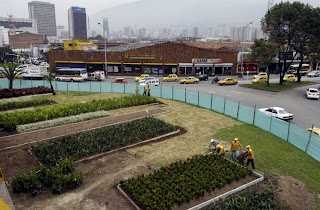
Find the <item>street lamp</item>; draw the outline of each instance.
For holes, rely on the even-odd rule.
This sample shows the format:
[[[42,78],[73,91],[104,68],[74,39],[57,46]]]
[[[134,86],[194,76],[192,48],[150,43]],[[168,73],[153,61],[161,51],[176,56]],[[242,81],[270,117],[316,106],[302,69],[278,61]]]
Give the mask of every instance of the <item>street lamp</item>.
[[[253,23],[252,22],[248,23],[243,29],[242,36],[242,43],[241,58],[241,73],[243,77],[244,67],[243,63],[244,59],[244,55],[243,57],[244,51],[244,32],[247,27],[251,24]]]
[[[106,43],[105,30],[104,26],[100,23],[97,23],[102,27],[103,31],[104,43],[104,50],[105,54],[104,52],[105,60],[105,75],[107,72],[107,63],[106,48]]]

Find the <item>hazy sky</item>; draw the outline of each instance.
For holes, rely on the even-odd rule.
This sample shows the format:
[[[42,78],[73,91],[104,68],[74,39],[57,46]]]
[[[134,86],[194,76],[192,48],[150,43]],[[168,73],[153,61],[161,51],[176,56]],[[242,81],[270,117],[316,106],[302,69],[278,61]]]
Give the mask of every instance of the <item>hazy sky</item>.
[[[47,0],[44,2],[49,2],[55,4],[56,14],[56,19],[57,25],[63,25],[68,28],[67,24],[68,20],[67,16],[68,10],[71,6],[86,7],[87,15],[92,17],[104,9],[105,9],[140,0]],[[15,18],[29,18],[28,9],[28,2],[31,2],[31,0],[0,0],[0,16],[5,17],[9,15],[9,14],[13,14]],[[255,0],[254,4],[260,4],[260,7],[267,8],[263,12],[267,11],[268,3],[269,1],[275,4],[280,2],[282,0]],[[302,3],[308,3],[314,7],[320,7],[320,0],[303,0]],[[218,9],[220,4],[225,6],[226,1],[216,0],[211,0]],[[253,0],[235,0],[233,1],[237,2],[241,1],[243,5],[247,4],[249,8]],[[221,10],[221,17],[226,16],[226,11]],[[230,4],[230,11],[237,8],[232,8],[232,4]],[[188,4],[188,0],[185,0],[185,4]],[[159,0],[157,3],[161,4],[161,0]],[[201,4],[202,0],[199,0],[199,4]],[[156,10],[157,6],[156,4],[154,8]],[[201,12],[197,14],[197,15],[201,15]],[[261,14],[261,18],[262,16],[265,14]],[[288,1],[293,2],[293,0]],[[175,8],[178,10],[180,8]],[[159,13],[159,11],[154,11],[157,12]],[[173,2],[176,0],[172,0]]]

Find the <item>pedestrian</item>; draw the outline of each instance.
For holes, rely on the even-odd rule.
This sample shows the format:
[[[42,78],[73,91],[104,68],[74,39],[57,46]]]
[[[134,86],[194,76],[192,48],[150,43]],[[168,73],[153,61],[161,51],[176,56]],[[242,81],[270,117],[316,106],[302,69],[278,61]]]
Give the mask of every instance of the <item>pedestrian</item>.
[[[242,146],[238,139],[239,138],[235,138],[232,143],[231,146],[231,150],[230,148],[231,152],[231,160],[237,161],[238,163],[237,156],[238,148],[239,146],[241,150],[242,148]]]
[[[135,91],[136,95],[140,94],[139,93],[139,88],[137,86]]]
[[[219,144],[216,146],[217,151],[216,149],[216,152],[217,154],[223,156],[225,155],[225,150],[223,146]]]
[[[253,171],[255,169],[254,160],[254,154],[250,146],[251,145],[248,145],[246,146],[248,154],[247,167],[249,164],[250,161],[252,166]]]
[[[148,86],[148,90],[147,88],[148,92],[148,96],[150,96],[151,89],[149,85]]]
[[[145,86],[144,89],[143,95],[146,96],[147,90],[147,88]]]
[[[209,147],[210,152],[212,150],[216,150],[216,147],[219,143],[219,141],[212,139],[211,140]]]

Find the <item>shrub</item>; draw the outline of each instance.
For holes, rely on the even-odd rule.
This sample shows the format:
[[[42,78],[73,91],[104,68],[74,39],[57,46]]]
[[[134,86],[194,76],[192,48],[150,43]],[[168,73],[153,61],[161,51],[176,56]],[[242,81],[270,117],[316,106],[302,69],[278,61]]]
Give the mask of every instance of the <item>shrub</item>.
[[[43,94],[47,93],[51,93],[52,92],[51,89],[43,86],[39,86],[39,87],[30,88],[18,89],[1,89],[0,92],[0,99],[5,98],[18,97],[28,95]]]
[[[0,111],[5,111],[11,109],[17,109],[22,108],[35,106],[39,105],[43,105],[52,103],[54,101],[47,99],[31,99],[33,100],[23,101],[13,101],[4,103],[0,103]]]

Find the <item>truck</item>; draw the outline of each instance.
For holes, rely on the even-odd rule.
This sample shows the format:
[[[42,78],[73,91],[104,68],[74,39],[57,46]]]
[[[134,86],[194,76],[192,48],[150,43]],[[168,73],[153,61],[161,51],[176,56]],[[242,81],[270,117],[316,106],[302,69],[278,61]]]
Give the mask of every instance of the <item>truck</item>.
[[[48,75],[48,68],[44,66],[27,66],[23,68],[22,69],[22,73],[20,75],[21,78],[24,79],[43,79],[45,75]]]
[[[87,80],[101,81],[105,79],[106,78],[105,75],[104,71],[93,71],[95,72],[88,73],[88,77]]]

